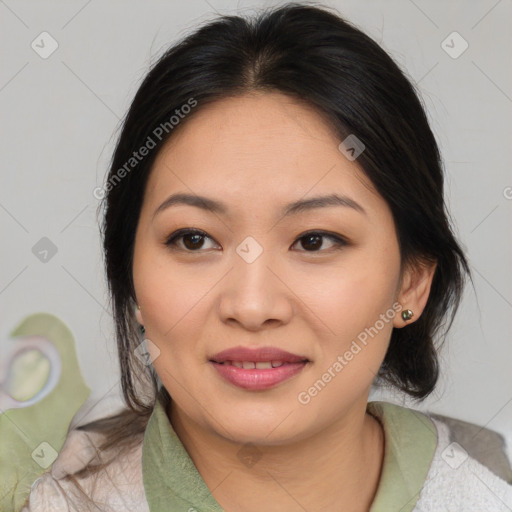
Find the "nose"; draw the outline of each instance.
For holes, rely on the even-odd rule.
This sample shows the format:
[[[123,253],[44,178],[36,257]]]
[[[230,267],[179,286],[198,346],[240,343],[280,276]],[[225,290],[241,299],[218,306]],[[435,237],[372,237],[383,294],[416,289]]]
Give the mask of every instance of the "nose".
[[[273,258],[270,251],[263,251],[260,256],[250,263],[235,253],[234,266],[224,279],[220,294],[219,309],[219,314],[223,322],[230,324],[236,324],[251,332],[287,324],[291,319],[293,312],[293,294],[286,284],[286,279]]]

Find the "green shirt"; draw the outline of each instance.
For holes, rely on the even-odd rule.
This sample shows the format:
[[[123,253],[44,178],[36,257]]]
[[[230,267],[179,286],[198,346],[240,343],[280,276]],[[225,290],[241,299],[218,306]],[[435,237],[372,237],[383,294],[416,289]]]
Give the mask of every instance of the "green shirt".
[[[437,428],[427,416],[417,411],[384,402],[368,402],[367,411],[380,420],[384,428],[385,442],[385,451],[381,479],[370,512],[388,512],[392,511],[411,512],[414,508],[426,478],[437,444]],[[216,501],[172,427],[166,414],[164,398],[159,394],[144,435],[142,460],[143,468],[143,483],[150,512],[167,512],[171,510],[181,510],[185,512],[223,512],[222,507]]]

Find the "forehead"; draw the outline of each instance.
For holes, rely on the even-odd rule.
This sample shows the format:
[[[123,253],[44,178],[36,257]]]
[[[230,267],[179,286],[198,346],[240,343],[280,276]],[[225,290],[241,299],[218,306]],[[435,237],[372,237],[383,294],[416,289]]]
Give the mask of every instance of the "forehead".
[[[199,103],[193,115],[174,133],[161,150],[154,163],[146,190],[150,200],[163,200],[169,192],[178,191],[225,198],[225,202],[233,202],[248,205],[250,197],[280,203],[306,195],[333,193],[357,195],[366,202],[377,199],[373,187],[356,162],[348,160],[338,148],[341,141],[328,121],[312,106],[280,93],[255,93],[219,100],[202,107]]]

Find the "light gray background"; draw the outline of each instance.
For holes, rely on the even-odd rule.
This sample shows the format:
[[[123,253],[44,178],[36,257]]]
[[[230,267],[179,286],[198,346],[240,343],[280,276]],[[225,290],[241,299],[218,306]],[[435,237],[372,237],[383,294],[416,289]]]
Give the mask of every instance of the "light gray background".
[[[1,161],[0,220],[2,239],[0,282],[1,319],[0,334],[2,341],[25,316],[42,311],[58,315],[75,334],[81,368],[92,393],[87,412],[96,416],[119,400],[119,379],[112,324],[108,313],[96,213],[97,204],[92,191],[102,183],[114,145],[119,123],[150,64],[166,47],[218,12],[246,14],[278,2],[220,0],[160,1],[28,1],[0,0],[0,46],[3,52],[0,73],[0,141]],[[476,295],[470,285],[442,355],[443,377],[435,393],[418,407],[484,425],[505,435],[512,446],[512,308],[511,235],[512,231],[511,120],[512,90],[511,35],[512,1],[337,0],[325,2],[367,32],[392,55],[418,85],[445,160],[447,175],[447,197],[461,242],[466,249],[474,272]],[[43,60],[30,45],[45,30],[60,46],[51,56]],[[31,249],[44,235],[58,247],[58,253],[45,264],[38,260]],[[454,30],[470,45],[457,59],[448,55],[441,45]],[[379,393],[371,396],[408,404],[401,396]],[[460,41],[451,42],[447,43],[460,49]]]

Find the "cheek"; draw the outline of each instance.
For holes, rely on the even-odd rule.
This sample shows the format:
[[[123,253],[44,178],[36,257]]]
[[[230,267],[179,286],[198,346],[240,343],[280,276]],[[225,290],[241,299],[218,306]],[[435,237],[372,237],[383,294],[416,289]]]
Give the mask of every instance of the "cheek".
[[[199,350],[193,340],[200,340],[204,324],[204,319],[208,312],[210,297],[208,293],[220,279],[211,273],[197,270],[191,271],[177,265],[171,265],[165,256],[157,255],[143,254],[140,259],[134,259],[134,281],[137,297],[143,310],[143,318],[146,330],[146,337],[158,346],[161,355],[160,360],[176,361],[180,360],[182,364],[185,357],[192,355]],[[172,358],[167,358],[172,352]],[[158,371],[156,360],[155,367]]]
[[[322,319],[323,331],[317,334],[323,342],[319,343],[319,360],[318,371],[323,372],[331,368],[339,377],[333,388],[342,388],[350,382],[363,388],[370,384],[381,365],[387,349],[393,328],[393,320],[396,314],[394,306],[400,270],[400,260],[398,247],[388,245],[375,249],[355,252],[343,260],[343,265],[330,272],[329,279],[323,278],[322,285],[310,292],[311,308]],[[336,372],[332,367],[337,360],[343,367],[342,373]],[[342,362],[338,360],[338,356],[342,356]],[[377,259],[374,254],[380,254]],[[308,293],[304,287],[303,293]],[[337,365],[338,370],[342,367]]]
[[[316,306],[324,323],[329,329],[324,329],[321,335],[317,333],[318,339],[316,364],[312,367],[313,373],[297,398],[302,405],[311,401],[312,408],[306,410],[313,415],[324,407],[332,407],[333,413],[350,405],[357,397],[363,395],[371,385],[379,371],[386,353],[393,328],[393,319],[396,313],[393,308],[396,280],[388,278],[393,272],[379,274],[369,270],[347,273],[334,274],[323,294],[317,296]]]
[[[357,262],[345,266],[330,273],[328,279],[324,278],[322,287],[309,292],[309,296],[315,309],[330,329],[330,332],[342,337],[358,334],[354,330],[360,330],[374,324],[394,303],[399,275],[398,263],[380,264],[375,261],[367,262],[362,258],[357,258]],[[305,289],[303,293],[308,293]]]
[[[204,293],[196,283],[186,283],[181,279],[173,278],[163,275],[156,279],[147,279],[141,293],[142,301],[145,306],[144,317],[147,333],[152,335],[157,340],[163,342],[174,339],[181,339],[181,331],[187,326],[187,338],[190,339],[193,335],[192,330],[201,323],[194,322],[194,317],[201,313],[202,297],[204,300]],[[178,294],[175,290],[180,290]]]

